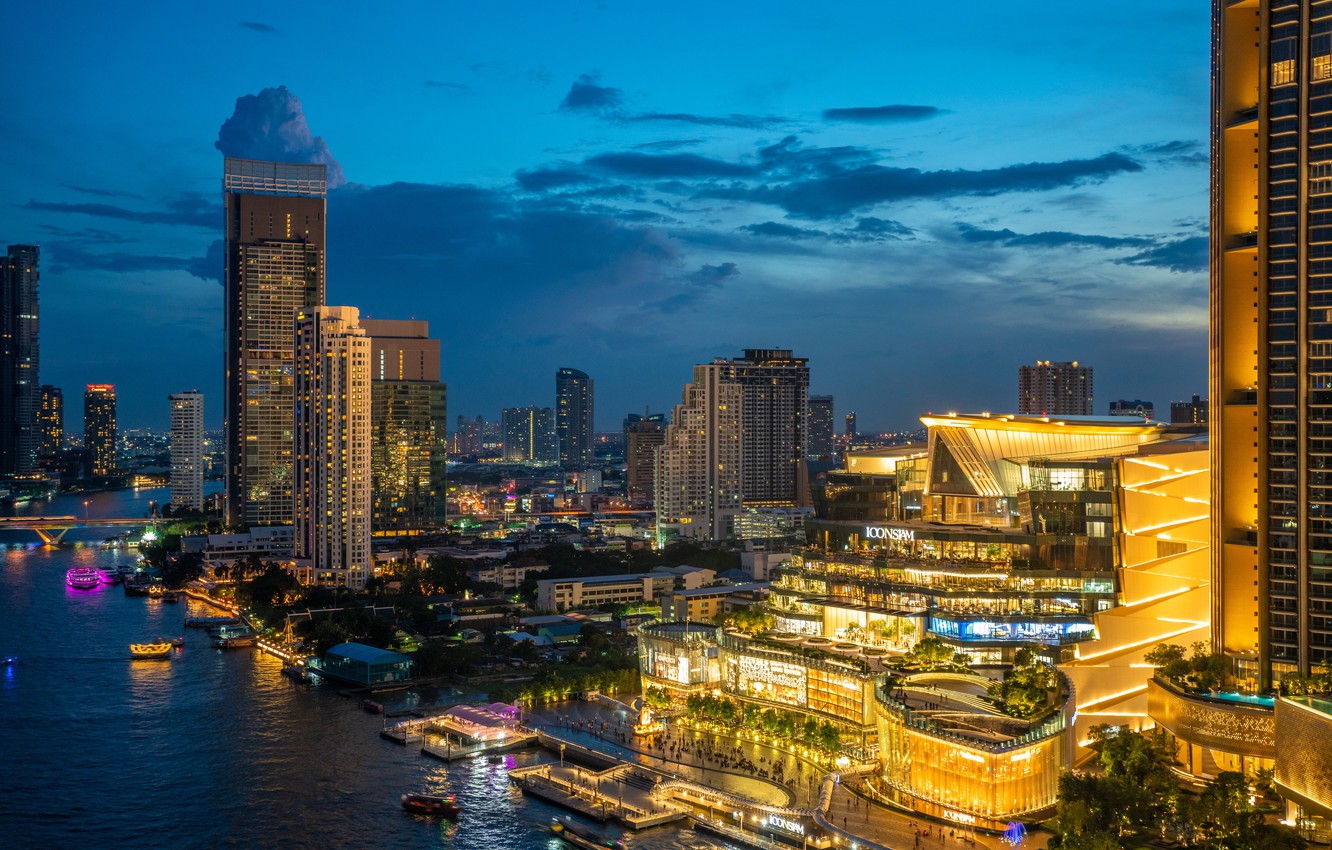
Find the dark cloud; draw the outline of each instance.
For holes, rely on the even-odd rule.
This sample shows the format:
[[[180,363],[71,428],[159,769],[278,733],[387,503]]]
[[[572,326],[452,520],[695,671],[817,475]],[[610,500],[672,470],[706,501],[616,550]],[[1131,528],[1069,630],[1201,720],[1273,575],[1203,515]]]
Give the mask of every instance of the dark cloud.
[[[1186,237],[1161,244],[1132,256],[1115,261],[1123,264],[1164,268],[1180,273],[1206,272],[1209,264],[1209,237],[1204,235]]]
[[[122,191],[80,186],[63,182],[60,186],[80,193],[98,197],[115,198],[141,198],[142,196],[134,193]]]
[[[463,83],[435,80],[425,80],[424,85],[429,88],[457,90],[456,91],[467,93],[472,92],[472,87]]]
[[[956,226],[963,241],[973,243],[995,243],[1017,247],[1045,247],[1049,248],[1070,246],[1108,248],[1143,247],[1155,244],[1153,240],[1141,237],[1118,237],[1057,231],[1048,231],[1026,234],[1019,234],[1009,229],[995,230],[985,230],[961,222]]]
[[[225,240],[217,239],[210,243],[203,257],[194,258],[185,266],[185,270],[196,277],[206,280],[212,280],[222,285],[225,262]]]
[[[671,139],[640,143],[632,146],[634,150],[648,150],[657,151],[676,150],[685,147],[689,147],[702,143],[703,139],[693,138],[688,139]]]
[[[622,115],[618,116],[619,120],[637,123],[642,122],[679,123],[705,126],[726,127],[758,130],[789,123],[786,119],[776,116],[733,114],[722,116],[711,116],[686,113],[668,113],[652,112]]]
[[[918,169],[867,165],[850,168],[830,166],[823,175],[776,185],[715,187],[702,190],[700,196],[767,203],[783,208],[790,214],[810,218],[839,217],[860,209],[894,201],[992,195],[1015,192],[1041,191],[1101,181],[1116,174],[1141,171],[1143,166],[1124,154],[1111,153],[1094,158],[1045,163],[1027,163],[982,170],[922,171]]]
[[[552,189],[592,182],[596,182],[597,178],[578,165],[559,165],[527,170],[520,170],[513,175],[520,187],[531,192],[544,192]]]
[[[803,228],[771,221],[743,226],[739,229],[755,235],[787,239],[809,239],[816,238],[821,239],[828,238],[828,234],[820,230]]]
[[[844,235],[862,240],[873,240],[908,238],[914,235],[914,230],[900,222],[867,216],[858,219],[856,227],[849,231],[843,231]]]
[[[184,193],[167,202],[167,210],[139,211],[104,203],[70,203],[30,200],[24,207],[29,210],[84,215],[150,224],[184,225],[217,229],[223,224],[223,213],[221,207],[196,193]]]
[[[125,244],[135,241],[112,231],[96,228],[65,228],[48,224],[43,224],[39,227],[45,231],[68,243],[79,245],[110,244]]]
[[[676,313],[695,307],[704,299],[723,287],[726,281],[739,275],[740,271],[737,264],[733,262],[727,262],[715,265],[702,265],[695,271],[685,276],[682,282],[684,287],[674,294],[654,302],[643,305],[641,309],[665,313]]]
[[[264,89],[256,95],[246,95],[237,99],[234,112],[221,126],[215,146],[224,156],[294,163],[322,163],[327,165],[328,187],[334,188],[347,183],[341,167],[333,157],[325,140],[312,134],[298,97],[283,86]]]
[[[888,123],[926,120],[943,114],[943,110],[935,106],[919,105],[903,105],[899,104],[873,107],[832,108],[824,110],[823,119],[830,121],[867,123]]]
[[[742,177],[755,176],[756,170],[751,166],[686,153],[672,154],[652,154],[637,152],[602,153],[584,161],[587,166],[612,174],[624,177],[648,179]]]
[[[273,26],[260,22],[250,21],[241,21],[240,26],[249,30],[262,33],[276,35],[281,35],[281,32]]]
[[[1207,164],[1209,157],[1201,140],[1172,140],[1164,142],[1125,146],[1121,149],[1128,154],[1162,164],[1193,166]]]
[[[562,111],[571,111],[602,112],[616,109],[623,103],[623,92],[618,88],[599,86],[599,74],[587,73],[580,76],[572,85],[559,107]]]

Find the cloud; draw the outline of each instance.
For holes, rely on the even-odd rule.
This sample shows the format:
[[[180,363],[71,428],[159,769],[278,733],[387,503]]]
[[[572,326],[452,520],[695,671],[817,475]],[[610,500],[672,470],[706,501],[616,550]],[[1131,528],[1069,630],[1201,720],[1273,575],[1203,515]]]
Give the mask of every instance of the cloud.
[[[204,257],[186,258],[161,255],[90,251],[75,242],[57,241],[44,246],[44,261],[48,262],[51,273],[58,274],[78,270],[96,270],[122,274],[141,272],[181,270],[203,279],[209,279],[221,282],[223,251],[223,240],[214,240]]]
[[[240,26],[249,30],[262,33],[274,35],[281,35],[281,32],[273,26],[260,22],[250,21],[241,21]]]
[[[1048,231],[1026,234],[1019,234],[1009,229],[995,230],[984,230],[965,223],[958,223],[957,229],[963,241],[971,243],[996,243],[1017,247],[1039,247],[1048,248],[1074,246],[1107,248],[1140,247],[1155,245],[1154,240],[1141,237],[1118,237],[1057,231]]]
[[[297,163],[321,163],[327,165],[328,188],[335,188],[347,183],[341,167],[333,157],[325,140],[311,133],[299,98],[284,86],[263,89],[256,95],[246,95],[237,99],[233,115],[221,125],[215,147],[226,156],[262,160]]]
[[[80,193],[98,197],[115,198],[141,198],[142,196],[129,192],[122,191],[80,186],[61,182],[60,186]]]
[[[618,88],[599,86],[599,74],[593,72],[583,74],[574,82],[559,107],[562,111],[579,112],[601,112],[618,108],[623,103],[623,92]]]
[[[182,225],[218,229],[223,223],[223,213],[221,207],[196,193],[183,193],[168,201],[166,210],[139,211],[104,203],[71,203],[30,200],[25,206],[26,210],[84,215],[150,224]]]
[[[522,188],[531,192],[543,192],[552,189],[596,181],[596,177],[577,165],[569,164],[519,171],[514,174],[515,179]]]
[[[787,119],[777,116],[734,114],[722,116],[710,116],[687,113],[669,113],[651,112],[619,115],[618,120],[637,123],[643,122],[678,123],[706,126],[725,127],[748,129],[763,129],[789,123]]]
[[[935,106],[921,105],[903,105],[899,104],[871,107],[831,108],[823,110],[823,119],[830,121],[866,123],[889,123],[927,120],[943,114],[943,110]]]
[[[1127,154],[1165,165],[1181,165],[1190,166],[1205,165],[1210,161],[1203,142],[1199,140],[1171,140],[1164,142],[1122,146],[1121,150]]]
[[[587,159],[584,165],[616,176],[649,179],[738,177],[747,177],[756,175],[754,167],[687,153],[665,154],[651,154],[639,152],[616,152],[596,155]]]
[[[828,234],[820,230],[803,228],[771,221],[743,226],[739,229],[756,235],[770,237],[789,239],[796,239],[827,238]]]
[[[885,239],[909,238],[915,234],[913,229],[897,221],[868,216],[858,219],[856,227],[849,231],[844,231],[843,234],[862,240],[875,241]]]
[[[766,203],[783,208],[790,214],[810,218],[833,218],[883,203],[916,199],[939,199],[963,196],[987,196],[1016,192],[1041,191],[1101,181],[1116,174],[1141,171],[1143,166],[1122,153],[1109,153],[1095,158],[1018,164],[993,169],[930,171],[873,164],[850,168],[831,165],[821,175],[777,185],[716,187],[702,190],[701,196]]]
[[[714,291],[722,288],[725,282],[741,274],[735,262],[725,262],[717,265],[705,264],[683,278],[684,289],[659,301],[643,305],[641,309],[665,313],[677,313],[695,306]]]
[[[693,146],[702,143],[703,139],[693,138],[686,139],[673,139],[661,140],[636,144],[632,146],[634,150],[647,150],[660,151],[675,150],[680,148]]]
[[[225,240],[217,239],[210,243],[203,257],[194,258],[185,266],[185,270],[196,277],[206,280],[212,280],[222,285],[225,262]]]
[[[473,90],[471,86],[461,83],[436,80],[427,80],[423,83],[428,88],[456,90],[465,93],[471,93]]]
[[[1161,267],[1180,273],[1206,272],[1209,265],[1209,237],[1204,235],[1185,237],[1167,242],[1116,262],[1129,265]]]

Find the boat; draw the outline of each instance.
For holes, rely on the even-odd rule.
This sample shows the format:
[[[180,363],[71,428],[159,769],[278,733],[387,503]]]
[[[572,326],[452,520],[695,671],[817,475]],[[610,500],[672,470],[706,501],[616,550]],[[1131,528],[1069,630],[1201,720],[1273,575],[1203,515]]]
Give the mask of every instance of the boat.
[[[206,629],[236,625],[240,625],[240,621],[232,617],[218,616],[220,617],[202,617],[190,618],[185,621],[186,628],[201,628]]]
[[[172,644],[168,642],[158,642],[143,644],[130,644],[131,658],[139,660],[164,660],[169,659],[173,648]]]
[[[226,637],[216,639],[212,642],[214,647],[227,649],[253,646],[257,644],[257,637],[250,635],[240,635],[236,636]]]
[[[148,598],[163,600],[166,594],[165,587],[160,584],[154,583],[148,586],[147,591]]]
[[[401,801],[402,808],[409,813],[444,817],[452,819],[457,817],[461,810],[454,797],[437,796],[412,793],[402,794]]]
[[[115,585],[121,582],[122,578],[117,572],[108,570],[103,570],[98,572],[100,573],[100,581],[105,584]]]
[[[311,683],[317,678],[317,674],[304,665],[300,665],[290,662],[284,662],[280,673],[296,681],[304,683]]]
[[[141,597],[148,597],[150,594],[150,586],[141,582],[132,580],[128,580],[123,583],[123,589],[126,596]]]
[[[20,659],[16,656],[5,656],[3,659],[3,666],[6,668],[16,667]]]
[[[562,819],[553,817],[550,826],[550,832],[571,844],[584,850],[624,850],[625,845],[622,840],[611,839],[592,829],[574,822],[570,817],[566,816]]]
[[[161,602],[162,601],[166,603],[178,603],[180,594],[176,591],[164,591]]]
[[[69,587],[77,589],[96,589],[102,582],[102,575],[100,571],[94,568],[81,567],[68,570],[66,574],[66,582]]]
[[[155,639],[154,643],[157,644],[167,643],[174,647],[183,647],[185,640],[183,636],[179,636],[177,637],[168,639],[159,637]]]
[[[361,704],[363,710],[370,713],[380,714],[384,713],[384,706],[381,704],[365,698]]]

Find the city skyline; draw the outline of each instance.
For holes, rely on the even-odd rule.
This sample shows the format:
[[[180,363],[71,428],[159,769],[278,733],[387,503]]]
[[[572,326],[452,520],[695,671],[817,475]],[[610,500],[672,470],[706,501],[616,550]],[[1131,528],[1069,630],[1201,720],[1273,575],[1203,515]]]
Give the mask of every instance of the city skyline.
[[[789,346],[810,357],[813,392],[838,396],[869,432],[910,425],[928,410],[1010,407],[1001,386],[1014,365],[1043,358],[1097,363],[1103,398],[1185,399],[1205,389],[1206,9],[1141,11],[1155,22],[1150,45],[1129,34],[1134,9],[1076,21],[1035,3],[1022,19],[981,7],[960,22],[945,60],[904,34],[929,26],[924,11],[864,8],[811,29],[797,13],[756,21],[742,10],[709,10],[719,26],[685,36],[678,24],[701,15],[583,8],[542,11],[543,21],[508,40],[504,10],[470,10],[467,42],[446,55],[395,48],[392,70],[376,67],[355,83],[316,52],[350,24],[333,8],[325,21],[265,21],[257,10],[236,20],[207,13],[132,27],[95,80],[63,66],[64,49],[102,57],[100,10],[72,20],[54,7],[33,13],[33,42],[60,45],[40,54],[23,45],[0,61],[33,82],[15,95],[26,122],[0,141],[16,176],[1,196],[0,231],[11,243],[42,245],[45,337],[42,382],[72,390],[91,380],[117,383],[126,424],[166,426],[161,387],[192,386],[221,399],[215,364],[221,337],[218,171],[222,154],[325,161],[331,172],[329,254],[329,300],[361,305],[364,315],[422,318],[436,327],[456,412],[493,417],[500,408],[549,399],[549,369],[573,361],[598,378],[599,431],[612,431],[626,412],[673,402],[680,368],[748,347]],[[139,101],[107,96],[140,74],[139,38],[165,49],[249,55],[252,69],[196,68],[190,81],[157,78]],[[103,151],[124,166],[108,170],[71,150],[95,126],[114,126]],[[685,45],[712,58],[665,76],[643,58]],[[384,33],[407,47],[443,12],[425,11],[410,33],[394,23]],[[118,332],[82,334],[87,326],[144,332],[154,345],[121,346]],[[641,36],[634,52],[608,36],[627,30]],[[955,341],[944,351],[921,355],[943,332]],[[373,123],[360,120],[366,101],[381,103]],[[631,367],[624,348],[652,354]],[[889,51],[863,32],[888,33]],[[171,100],[170,117],[149,103]]]

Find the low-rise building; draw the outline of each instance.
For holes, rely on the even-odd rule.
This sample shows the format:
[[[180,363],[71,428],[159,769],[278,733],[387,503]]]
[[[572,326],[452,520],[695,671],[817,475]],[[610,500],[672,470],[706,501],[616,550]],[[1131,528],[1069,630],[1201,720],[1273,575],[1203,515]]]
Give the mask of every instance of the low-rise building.
[[[642,602],[655,604],[666,591],[701,587],[715,580],[715,570],[686,566],[660,568],[649,573],[607,575],[577,578],[538,580],[537,585],[537,607],[542,610],[560,612],[579,607],[595,607]]]
[[[322,675],[364,686],[371,686],[410,681],[411,677],[411,659],[403,654],[353,642],[345,642],[327,650],[317,670]]]
[[[738,607],[744,607],[759,601],[766,596],[767,582],[736,585],[723,585],[668,591],[661,596],[660,603],[663,618],[669,620],[710,620],[721,614],[728,613]]]
[[[285,561],[291,557],[293,544],[293,530],[291,526],[266,526],[258,527],[242,533],[208,535],[202,550],[203,562],[206,569],[214,569],[220,566],[229,567],[236,562],[253,556],[262,561]]]
[[[524,556],[507,563],[481,563],[471,569],[471,577],[474,582],[498,585],[505,590],[517,590],[528,576],[543,574],[550,570],[550,564],[534,557]]]

